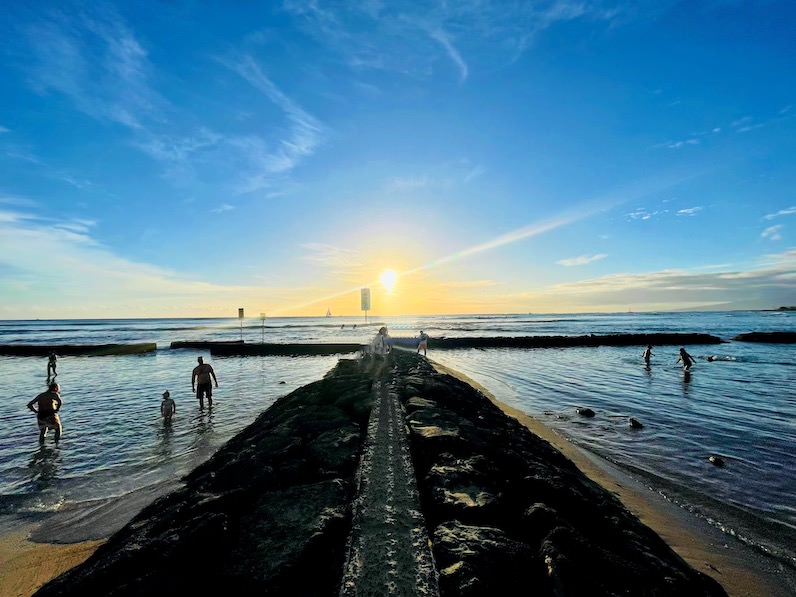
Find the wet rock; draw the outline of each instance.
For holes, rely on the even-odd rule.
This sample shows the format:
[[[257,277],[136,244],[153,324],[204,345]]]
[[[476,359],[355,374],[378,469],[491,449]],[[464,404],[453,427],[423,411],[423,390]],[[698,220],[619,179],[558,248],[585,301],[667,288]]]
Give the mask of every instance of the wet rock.
[[[576,409],[576,412],[581,416],[590,418],[595,416],[595,412],[590,408],[586,407],[581,407]]]
[[[713,455],[709,456],[708,461],[712,464],[717,467],[723,467],[725,463],[723,458],[717,455]]]
[[[642,429],[644,426],[641,422],[636,419],[632,417],[631,416],[628,420],[628,426],[633,429]]]

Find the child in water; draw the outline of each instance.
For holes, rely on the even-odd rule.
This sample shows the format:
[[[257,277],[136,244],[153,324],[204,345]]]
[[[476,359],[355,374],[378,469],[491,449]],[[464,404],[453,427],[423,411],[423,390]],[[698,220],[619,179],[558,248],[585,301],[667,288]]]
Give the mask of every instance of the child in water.
[[[172,398],[171,400],[169,391],[165,391],[163,394],[163,400],[160,407],[164,422],[170,422],[173,416],[176,411],[176,404]]]
[[[686,352],[684,348],[680,348],[680,355],[676,363],[682,362],[684,371],[689,371],[695,362],[694,358],[690,354]]]

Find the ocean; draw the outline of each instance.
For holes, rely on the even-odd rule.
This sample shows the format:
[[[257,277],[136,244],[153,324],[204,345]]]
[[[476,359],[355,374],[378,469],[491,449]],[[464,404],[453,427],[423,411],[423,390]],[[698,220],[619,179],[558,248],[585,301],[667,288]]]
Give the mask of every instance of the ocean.
[[[58,359],[58,381],[62,386],[64,434],[57,448],[50,438],[40,447],[35,418],[25,405],[46,387],[47,357],[0,357],[0,517],[16,519],[121,497],[172,482],[205,460],[278,398],[325,375],[341,356],[283,357],[212,357],[207,350],[168,348],[172,341],[321,342],[369,342],[380,324],[388,326],[391,337],[410,338],[424,330],[431,338],[428,357],[472,377],[502,401],[529,414],[579,446],[621,468],[688,512],[726,533],[727,541],[737,541],[792,573],[796,563],[796,345],[735,342],[731,338],[743,332],[796,331],[796,311],[735,311],[725,312],[435,316],[413,317],[335,317],[239,319],[157,319],[0,321],[0,343],[85,344],[156,342],[159,349],[148,354],[116,356],[63,356]],[[692,332],[712,334],[728,341],[724,344],[686,346],[697,362],[688,376],[676,362],[679,346],[654,346],[650,369],[644,367],[641,346],[628,347],[434,350],[433,338],[460,337]],[[213,365],[219,380],[212,409],[201,410],[191,392],[190,377],[198,355]],[[158,412],[162,394],[167,389],[178,405],[173,423],[165,426]],[[596,415],[589,419],[576,414],[579,407],[591,408]],[[629,416],[643,423],[643,429],[630,429]],[[710,454],[723,458],[723,468],[708,461]]]

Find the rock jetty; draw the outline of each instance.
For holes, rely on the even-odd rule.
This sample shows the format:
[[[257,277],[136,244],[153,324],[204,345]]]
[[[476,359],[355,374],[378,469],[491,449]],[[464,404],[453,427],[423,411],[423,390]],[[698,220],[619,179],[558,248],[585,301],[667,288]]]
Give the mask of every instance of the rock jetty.
[[[566,457],[504,412],[478,390],[453,377],[437,372],[428,361],[409,351],[394,350],[387,358],[342,359],[324,378],[284,396],[186,478],[181,488],[155,501],[107,541],[87,561],[42,587],[36,596],[145,596],[187,594],[262,595],[556,595],[712,596],[726,594],[717,582],[687,565],[665,542],[623,507],[615,497],[582,474]]]
[[[796,332],[751,332],[740,334],[734,337],[733,340],[747,342],[770,343],[796,343]]]
[[[136,343],[132,344],[101,344],[49,345],[25,344],[0,344],[0,355],[19,356],[46,356],[53,352],[59,356],[66,355],[98,356],[137,354],[156,351],[157,347],[156,343]]]

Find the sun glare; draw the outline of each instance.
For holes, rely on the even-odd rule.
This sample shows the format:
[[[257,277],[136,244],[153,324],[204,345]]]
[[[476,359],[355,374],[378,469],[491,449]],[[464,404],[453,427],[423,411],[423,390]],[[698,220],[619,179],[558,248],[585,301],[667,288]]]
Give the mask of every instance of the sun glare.
[[[391,269],[387,269],[380,275],[380,279],[381,283],[385,288],[387,292],[391,292],[397,280],[398,276],[396,272]]]

